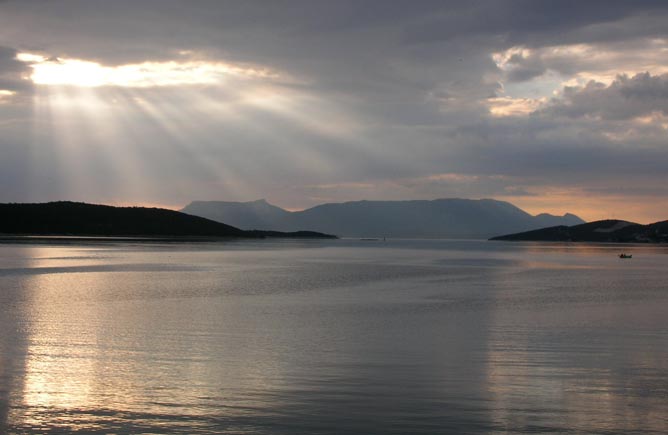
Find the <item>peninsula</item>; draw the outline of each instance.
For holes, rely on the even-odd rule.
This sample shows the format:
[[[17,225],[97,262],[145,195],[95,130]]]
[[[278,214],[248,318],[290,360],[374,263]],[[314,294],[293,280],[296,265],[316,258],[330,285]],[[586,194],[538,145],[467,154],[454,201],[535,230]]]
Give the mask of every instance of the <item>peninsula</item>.
[[[556,226],[512,234],[494,237],[489,240],[510,241],[540,241],[563,242],[588,242],[611,243],[668,243],[668,220],[645,225],[621,220],[601,220],[573,226]]]
[[[199,237],[232,238],[336,238],[336,236],[310,231],[281,232],[273,231],[245,231],[230,225],[172,210],[157,208],[133,207],[120,207],[63,201],[58,202],[26,204],[18,203],[0,204],[0,234],[9,235],[44,236],[92,236],[115,237]]]

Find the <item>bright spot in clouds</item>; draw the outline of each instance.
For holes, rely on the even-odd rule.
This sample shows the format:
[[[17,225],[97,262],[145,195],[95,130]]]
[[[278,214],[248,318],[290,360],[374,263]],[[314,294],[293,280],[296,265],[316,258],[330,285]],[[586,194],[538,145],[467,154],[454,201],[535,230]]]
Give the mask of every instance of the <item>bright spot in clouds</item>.
[[[48,58],[34,53],[18,53],[16,59],[30,64],[33,72],[30,78],[37,85],[61,85],[87,87],[95,87],[108,86],[141,88],[161,86],[195,85],[202,84],[218,84],[224,82],[226,78],[233,77],[239,78],[272,79],[279,75],[266,69],[243,67],[223,62],[201,61],[185,61],[147,62],[114,66],[106,66],[99,63],[80,59],[60,58]]]
[[[4,103],[9,97],[11,97],[16,94],[16,92],[8,90],[0,89],[0,103]]]
[[[528,115],[535,111],[548,101],[545,97],[536,99],[526,98],[496,97],[487,100],[490,114],[495,117],[518,116],[523,116]]]
[[[27,62],[31,63],[42,62],[46,60],[47,60],[47,58],[43,56],[38,54],[28,53],[22,52],[24,53],[19,53],[16,55],[16,59],[23,62]]]

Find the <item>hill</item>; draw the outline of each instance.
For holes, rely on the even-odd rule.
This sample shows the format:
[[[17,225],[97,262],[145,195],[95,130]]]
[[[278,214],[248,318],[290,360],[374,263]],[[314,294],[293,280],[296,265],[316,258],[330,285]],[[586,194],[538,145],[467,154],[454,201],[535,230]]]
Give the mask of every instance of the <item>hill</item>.
[[[291,234],[263,231],[249,232],[220,222],[167,209],[135,207],[118,207],[72,202],[53,202],[36,204],[0,204],[0,234],[42,235],[119,236],[180,236],[213,237],[333,237],[322,234],[306,232]]]
[[[284,226],[283,222],[288,219],[291,214],[290,212],[270,204],[265,199],[255,201],[247,202],[205,201],[195,201],[180,211],[196,216],[199,216],[219,222],[225,222],[243,229],[250,230],[260,228],[271,230],[286,229],[289,231],[295,231],[299,229],[288,226]]]
[[[558,216],[544,214],[533,216],[507,202],[488,199],[479,200],[459,199],[438,199],[434,200],[389,201],[359,201],[323,204],[302,211],[292,212],[282,209],[263,200],[248,202],[196,201],[183,208],[183,212],[230,224],[248,230],[259,227],[279,231],[293,231],[304,229],[352,237],[459,238],[488,238],[495,235],[534,229],[552,225],[574,225],[584,222],[573,214]]]
[[[668,243],[668,220],[645,225],[619,220],[601,220],[584,224],[572,226],[556,226],[530,231],[495,237],[490,240],[515,241],[543,241],[566,242],[590,242],[613,243]]]

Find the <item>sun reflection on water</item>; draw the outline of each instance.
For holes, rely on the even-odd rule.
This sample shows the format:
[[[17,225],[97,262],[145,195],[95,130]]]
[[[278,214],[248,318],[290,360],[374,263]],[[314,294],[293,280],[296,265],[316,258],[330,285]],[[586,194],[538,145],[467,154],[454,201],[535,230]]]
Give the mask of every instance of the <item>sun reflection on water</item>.
[[[251,410],[262,406],[262,395],[280,375],[280,368],[269,354],[251,355],[263,349],[246,343],[242,335],[223,336],[225,322],[239,323],[233,307],[202,299],[164,298],[164,290],[177,292],[191,277],[176,278],[167,266],[152,265],[150,257],[140,256],[130,259],[108,254],[106,250],[34,246],[29,250],[33,269],[50,271],[27,276],[24,287],[29,300],[25,300],[23,317],[28,319],[22,389],[13,396],[11,421],[29,431],[38,428],[63,429],[74,426],[81,430],[105,427],[130,418],[137,427],[156,425],[162,419],[171,419],[170,428],[175,429],[174,416],[179,414],[185,429],[208,424],[210,417],[225,419],[248,414]],[[101,264],[118,266],[116,271],[102,272],[98,269]],[[154,274],[127,272],[128,268],[161,271]],[[228,408],[224,403],[232,397],[235,403]],[[222,323],[222,330],[212,329],[212,324]],[[158,283],[154,288],[146,284],[147,280]]]

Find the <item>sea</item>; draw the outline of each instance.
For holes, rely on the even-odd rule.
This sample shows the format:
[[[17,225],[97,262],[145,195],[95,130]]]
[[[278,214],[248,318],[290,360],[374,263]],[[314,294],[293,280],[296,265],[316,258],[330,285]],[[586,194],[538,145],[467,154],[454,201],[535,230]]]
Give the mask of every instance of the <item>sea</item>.
[[[0,434],[25,434],[668,434],[668,246],[501,242],[456,240],[257,240],[188,242],[117,240],[49,239],[0,243]],[[619,259],[621,253],[633,254],[631,259]]]

